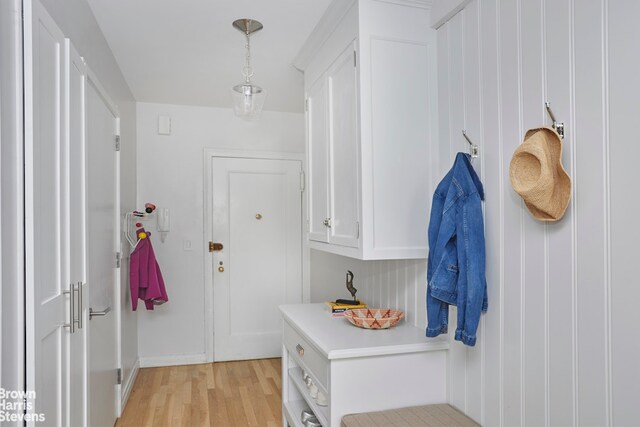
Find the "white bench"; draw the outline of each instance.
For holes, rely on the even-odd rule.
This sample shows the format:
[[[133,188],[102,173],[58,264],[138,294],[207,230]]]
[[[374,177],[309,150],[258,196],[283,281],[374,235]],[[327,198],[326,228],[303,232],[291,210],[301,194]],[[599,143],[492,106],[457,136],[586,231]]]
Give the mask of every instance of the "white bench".
[[[432,405],[416,406],[384,411],[354,414],[343,416],[341,423],[341,427],[385,427],[389,426],[398,427],[475,427],[480,426],[476,422],[448,404],[436,404]]]

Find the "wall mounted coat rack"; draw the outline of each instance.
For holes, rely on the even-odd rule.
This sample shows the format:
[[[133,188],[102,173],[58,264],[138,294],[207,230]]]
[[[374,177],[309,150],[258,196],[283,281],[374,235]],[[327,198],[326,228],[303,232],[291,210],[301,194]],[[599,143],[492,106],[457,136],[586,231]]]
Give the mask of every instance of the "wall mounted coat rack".
[[[473,143],[467,135],[466,130],[462,130],[462,134],[470,146],[469,150],[469,154],[471,158],[471,160],[475,159],[479,157],[479,147]]]
[[[565,128],[563,122],[557,122],[557,121],[551,109],[550,108],[550,102],[546,101],[545,104],[546,109],[552,121],[552,125],[553,129],[557,132],[561,139],[564,139],[564,132]]]

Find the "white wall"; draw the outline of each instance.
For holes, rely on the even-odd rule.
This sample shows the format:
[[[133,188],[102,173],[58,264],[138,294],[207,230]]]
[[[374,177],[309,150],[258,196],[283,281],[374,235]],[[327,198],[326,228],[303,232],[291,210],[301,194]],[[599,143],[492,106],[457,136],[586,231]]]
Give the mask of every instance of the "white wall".
[[[121,178],[120,199],[122,213],[135,209],[136,191],[136,111],[134,98],[100,29],[86,0],[41,0],[49,13],[63,32],[73,43],[80,55],[84,57],[87,63],[119,110],[121,130],[121,161],[120,166]],[[126,265],[121,270],[122,301],[121,356],[124,380],[123,385],[127,385],[138,356],[137,327],[137,318],[128,308],[128,269]]]
[[[0,387],[9,390],[24,390],[24,270],[23,209],[22,98],[23,85],[22,81],[21,4],[19,0],[0,1],[0,172],[1,176],[0,199],[1,214],[0,219],[0,251],[1,255],[0,276],[0,335],[1,339],[0,372]],[[18,422],[10,423],[6,425],[22,425]]]
[[[264,112],[259,121],[252,123],[236,118],[230,109],[139,103],[137,109],[138,127],[138,209],[142,208],[145,202],[153,202],[159,207],[168,207],[171,213],[171,230],[163,244],[155,230],[155,221],[150,226],[154,247],[166,284],[169,302],[147,313],[142,305],[139,309],[139,350],[143,366],[202,362],[206,361],[205,336],[205,286],[213,285],[204,281],[205,260],[210,258],[205,244],[203,212],[204,206],[204,148],[282,152],[302,152],[304,148],[304,121],[303,114]],[[171,116],[172,135],[158,135],[158,115]],[[183,240],[191,240],[193,250],[183,250]]]
[[[449,165],[456,151],[467,149],[459,131],[463,128],[480,147],[479,169],[485,186],[485,202],[489,311],[483,318],[477,346],[470,349],[454,343],[450,356],[449,388],[450,402],[484,425],[614,425],[623,426],[638,425],[640,418],[640,356],[637,259],[640,231],[634,224],[638,203],[631,186],[640,179],[637,124],[640,113],[640,62],[637,53],[639,2],[627,0],[578,1],[572,0],[475,0],[438,30],[441,172]],[[543,101],[550,100],[555,116],[566,124],[563,163],[573,180],[573,199],[565,216],[559,223],[545,224],[533,220],[507,179],[510,159],[527,129],[549,123]]]

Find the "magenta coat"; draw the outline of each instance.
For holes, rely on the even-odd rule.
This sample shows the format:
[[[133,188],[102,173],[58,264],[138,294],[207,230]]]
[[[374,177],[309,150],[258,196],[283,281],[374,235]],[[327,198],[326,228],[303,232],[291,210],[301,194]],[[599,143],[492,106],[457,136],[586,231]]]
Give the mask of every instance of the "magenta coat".
[[[130,256],[130,287],[133,311],[137,310],[138,299],[144,300],[147,310],[154,310],[154,305],[158,305],[168,301],[168,299],[163,278],[149,237],[140,240]],[[136,231],[136,236],[141,232],[145,232],[144,228],[141,228]]]

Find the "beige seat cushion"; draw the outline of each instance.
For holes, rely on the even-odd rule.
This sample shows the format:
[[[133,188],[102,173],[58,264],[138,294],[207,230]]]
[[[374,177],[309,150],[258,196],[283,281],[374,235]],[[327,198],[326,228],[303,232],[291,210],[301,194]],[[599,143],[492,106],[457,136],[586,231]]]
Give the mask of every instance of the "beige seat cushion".
[[[403,427],[417,426],[428,427],[463,427],[480,426],[476,422],[451,406],[446,404],[435,404],[422,406],[410,407],[377,412],[355,414],[347,415],[342,418],[341,427],[380,427],[384,426]]]

